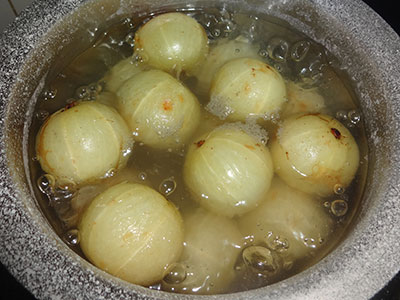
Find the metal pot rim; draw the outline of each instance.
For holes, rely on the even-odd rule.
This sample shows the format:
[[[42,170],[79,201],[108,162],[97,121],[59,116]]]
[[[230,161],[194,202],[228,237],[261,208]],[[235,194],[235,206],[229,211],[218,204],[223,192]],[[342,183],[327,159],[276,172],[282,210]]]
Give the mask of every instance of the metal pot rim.
[[[400,245],[400,144],[396,131],[400,129],[400,85],[397,80],[400,76],[400,38],[381,18],[360,0],[315,0],[315,4],[323,19],[345,30],[353,40],[354,47],[361,58],[370,57],[365,66],[358,66],[360,78],[368,72],[367,67],[375,72],[372,76],[383,93],[388,123],[386,127],[369,132],[370,141],[376,149],[377,160],[376,166],[382,176],[380,194],[375,196],[374,191],[366,197],[382,199],[361,212],[357,224],[344,243],[318,264],[295,276],[268,287],[236,294],[203,297],[207,299],[273,299],[279,297],[287,299],[369,299],[399,271],[400,259],[398,253]],[[118,298],[169,299],[193,299],[199,296],[168,294],[132,285],[100,271],[71,251],[54,232],[29,197],[29,191],[14,180],[22,170],[17,170],[5,148],[9,149],[7,121],[10,117],[9,101],[15,93],[13,86],[19,83],[24,66],[50,29],[62,19],[74,12],[86,0],[41,1],[37,0],[8,27],[0,38],[0,150],[0,246],[0,260],[18,280],[38,298],[58,297],[62,299],[85,298]],[[335,53],[335,45],[315,34],[313,38],[325,44],[328,49]],[[367,87],[360,85],[360,96],[368,97]],[[385,147],[385,158],[379,150],[381,142]],[[296,18],[288,17],[288,23],[297,23]],[[352,58],[345,57],[346,63],[351,64]],[[285,6],[287,0],[278,0]],[[255,1],[248,0],[249,7]]]

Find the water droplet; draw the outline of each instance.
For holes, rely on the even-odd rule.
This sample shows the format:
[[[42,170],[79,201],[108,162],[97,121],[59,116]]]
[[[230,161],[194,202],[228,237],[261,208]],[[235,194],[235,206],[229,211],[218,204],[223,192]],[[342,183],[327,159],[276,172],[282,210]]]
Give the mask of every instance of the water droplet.
[[[84,99],[88,98],[90,94],[87,86],[81,86],[83,87],[79,87],[76,91],[75,94],[78,99]]]
[[[135,35],[132,31],[131,33],[129,33],[125,36],[124,41],[126,43],[131,47],[133,48],[134,47]]]
[[[306,236],[303,240],[304,244],[308,247],[312,248],[316,248],[316,242],[314,238],[308,238]]]
[[[345,192],[345,188],[341,185],[340,184],[336,184],[334,187],[334,193],[338,195],[340,195],[344,193]]]
[[[275,37],[268,41],[267,50],[269,57],[274,60],[278,62],[282,62],[286,61],[287,56],[289,47],[287,42],[281,38],[277,37]]]
[[[348,112],[348,118],[352,124],[356,125],[360,122],[361,118],[361,113],[356,110],[352,110]]]
[[[258,55],[264,58],[268,57],[268,53],[267,50],[263,49],[261,49],[258,51]]]
[[[264,137],[260,139],[260,140],[263,145],[266,145],[268,141],[268,139]]]
[[[347,213],[348,209],[348,205],[346,201],[339,199],[338,200],[334,200],[331,204],[331,211],[335,216],[339,217],[343,216]]]
[[[36,114],[36,118],[40,120],[40,121],[44,121],[49,116],[49,112],[45,110],[39,110]]]
[[[79,244],[80,240],[80,234],[78,230],[76,229],[69,229],[64,235],[64,240],[69,244],[74,246]]]
[[[273,256],[272,252],[268,248],[260,246],[251,246],[244,249],[242,256],[244,263],[249,267],[257,271],[262,272],[272,273],[276,271],[278,267]]]
[[[138,174],[138,176],[140,180],[145,181],[147,177],[147,174],[144,172],[142,172]]]
[[[278,236],[270,235],[269,233],[269,237],[267,240],[267,245],[270,249],[279,253],[286,251],[289,247],[289,242],[286,238]]]
[[[219,28],[216,28],[212,30],[211,34],[215,37],[219,37],[221,34],[221,32]]]
[[[346,121],[347,119],[347,115],[346,111],[340,110],[341,111],[337,111],[336,114],[336,119],[340,120],[341,121]]]
[[[49,194],[52,192],[56,182],[54,177],[52,175],[48,174],[43,174],[45,175],[40,176],[37,181],[37,184],[41,192],[45,194]]]
[[[43,92],[43,99],[47,101],[47,100],[51,100],[55,98],[57,93],[57,89],[48,89]]]
[[[162,280],[166,283],[169,284],[179,284],[183,282],[186,278],[187,274],[184,265],[179,263],[174,263],[166,271]]]
[[[117,169],[113,168],[109,169],[105,174],[104,177],[107,178],[114,176],[117,172]]]
[[[298,62],[299,62],[305,58],[309,50],[310,46],[310,42],[308,41],[298,41],[300,42],[296,42],[291,48],[291,57],[293,61]]]
[[[317,83],[323,76],[323,68],[326,66],[320,61],[318,57],[316,60],[311,63],[310,63],[308,67],[305,67],[300,70],[299,75],[303,82],[304,83],[311,86]]]
[[[175,191],[176,187],[176,182],[173,176],[162,181],[159,187],[159,192],[166,196],[167,196],[171,194]]]

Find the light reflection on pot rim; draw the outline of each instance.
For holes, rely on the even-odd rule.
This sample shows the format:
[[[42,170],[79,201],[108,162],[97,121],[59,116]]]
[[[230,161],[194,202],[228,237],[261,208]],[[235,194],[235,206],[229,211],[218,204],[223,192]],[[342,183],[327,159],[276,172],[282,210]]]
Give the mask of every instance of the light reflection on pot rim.
[[[278,297],[290,299],[300,298],[305,299],[348,299],[369,298],[397,273],[400,260],[398,255],[399,235],[395,225],[400,223],[399,181],[400,167],[400,144],[396,130],[400,129],[400,107],[395,102],[399,100],[400,90],[398,80],[400,76],[399,55],[396,51],[400,39],[387,24],[360,1],[315,1],[315,14],[307,13],[310,3],[306,1],[292,1],[288,3],[282,0],[275,6],[274,1],[256,2],[226,1],[247,10],[257,4],[257,9],[282,17],[315,40],[320,42],[338,57],[342,57],[355,81],[359,82],[357,88],[362,104],[369,138],[370,164],[374,174],[369,177],[363,206],[353,230],[342,244],[322,261],[303,272],[282,282],[263,288],[233,295],[221,295],[218,299],[271,299]],[[66,32],[73,33],[72,29],[61,28],[62,20],[84,2],[95,2],[79,0],[53,1],[37,1],[7,28],[0,40],[0,98],[0,171],[1,184],[0,197],[0,260],[18,280],[39,299],[57,295],[64,299],[73,299],[78,295],[86,299],[117,295],[122,298],[140,295],[146,299],[165,298],[175,299],[176,295],[171,295],[126,283],[99,270],[72,252],[53,231],[31,197],[26,182],[22,157],[25,145],[21,145],[22,122],[26,120],[27,102],[33,93],[40,78],[46,71],[46,67],[61,49],[50,49],[49,40],[41,39],[46,34]],[[93,9],[93,4],[83,9],[88,15],[87,24],[106,20],[107,10]],[[117,6],[111,7],[111,14],[118,15],[134,1],[120,0],[122,9]],[[186,3],[179,1],[152,2],[145,7],[150,10],[160,4]],[[44,50],[36,48],[39,44],[48,46],[49,56],[39,54]],[[180,295],[179,299],[196,299],[198,296]],[[296,10],[298,3],[304,5],[305,10]],[[312,22],[319,22],[319,29],[312,28]],[[64,24],[80,24],[69,19]],[[96,20],[89,20],[97,14],[101,16]],[[81,11],[78,18],[84,18],[85,14]],[[43,62],[36,61],[42,56]]]

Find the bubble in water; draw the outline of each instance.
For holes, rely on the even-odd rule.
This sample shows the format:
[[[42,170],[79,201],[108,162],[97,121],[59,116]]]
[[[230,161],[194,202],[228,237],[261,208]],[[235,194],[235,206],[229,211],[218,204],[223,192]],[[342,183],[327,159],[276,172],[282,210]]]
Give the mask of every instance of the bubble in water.
[[[220,29],[216,28],[212,30],[211,34],[215,37],[219,37],[221,34],[221,33]]]
[[[341,121],[346,121],[347,119],[347,115],[346,111],[340,110],[341,111],[337,111],[336,114],[336,119],[340,120]]]
[[[147,178],[147,174],[144,172],[142,172],[138,174],[138,176],[140,180],[145,181]]]
[[[345,188],[341,185],[340,184],[336,184],[334,187],[334,193],[338,195],[340,195],[344,193],[345,192]]]
[[[117,173],[117,169],[113,168],[109,169],[105,174],[104,177],[107,178],[112,177]]]
[[[305,84],[313,85],[317,83],[323,76],[323,72],[322,72],[325,65],[318,59],[316,59],[316,60],[311,63],[310,63],[308,67],[304,67],[300,70],[299,75],[302,80]]]
[[[122,24],[126,25],[128,28],[134,28],[134,24],[131,19],[132,18],[125,18],[122,22]]]
[[[338,200],[334,200],[331,204],[331,211],[335,216],[339,217],[343,216],[347,213],[348,209],[348,205],[346,201],[339,199]]]
[[[250,246],[245,248],[242,254],[242,257],[245,264],[256,271],[261,272],[273,273],[277,271],[278,267],[273,255],[272,251],[265,247],[261,246]]]
[[[87,86],[82,86],[77,89],[75,93],[77,98],[80,99],[84,99],[88,98],[90,94],[88,90]]]
[[[352,110],[348,112],[348,118],[352,124],[356,125],[360,122],[361,118],[361,114],[356,110]]]
[[[41,192],[45,194],[48,194],[52,192],[56,182],[54,176],[53,176],[49,174],[45,174],[41,176],[40,176],[37,181],[37,184]]]
[[[64,240],[69,244],[74,246],[79,244],[80,240],[80,234],[78,230],[76,229],[69,229],[64,235]]]
[[[316,242],[314,238],[308,238],[306,236],[303,240],[304,244],[308,247],[312,248],[316,248]]]
[[[289,46],[287,42],[281,38],[277,37],[275,37],[268,41],[267,47],[267,51],[270,58],[278,62],[282,62],[286,61],[286,60],[288,53]]]
[[[159,192],[166,196],[167,196],[171,194],[175,191],[176,187],[176,182],[173,176],[162,181],[159,187]]]
[[[179,263],[174,263],[166,271],[162,280],[166,283],[169,284],[179,284],[183,282],[186,278],[187,274],[184,265]]]
[[[308,41],[303,41],[305,40],[297,42],[291,47],[291,51],[290,55],[293,61],[298,62],[299,62],[305,58],[308,52],[310,47],[310,42]]]
[[[124,40],[125,44],[126,43],[131,47],[133,48],[134,47],[135,35],[133,32],[128,33],[125,37]]]
[[[260,49],[258,52],[258,53],[261,57],[266,58],[268,57],[268,53],[267,50],[264,49]]]
[[[330,208],[331,205],[329,201],[325,201],[323,205],[325,206],[323,207]]]
[[[49,90],[45,90],[43,94],[43,99],[47,101],[47,100],[51,100],[55,98],[57,93],[57,89],[47,89]]]
[[[286,251],[289,247],[289,243],[287,239],[283,237],[277,236],[275,236],[271,231],[268,235],[267,240],[267,245],[270,249],[279,253]]]
[[[36,112],[36,118],[41,121],[44,121],[49,116],[49,112],[45,110],[38,110],[40,111]]]

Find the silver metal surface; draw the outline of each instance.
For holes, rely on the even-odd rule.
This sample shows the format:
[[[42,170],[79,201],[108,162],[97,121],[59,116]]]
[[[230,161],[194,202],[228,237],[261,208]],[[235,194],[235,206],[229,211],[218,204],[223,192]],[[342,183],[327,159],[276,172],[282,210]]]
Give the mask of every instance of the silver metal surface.
[[[73,0],[37,1],[20,15],[6,30],[0,40],[0,260],[19,281],[39,299],[238,299],[369,299],[399,271],[400,261],[400,123],[400,38],[379,16],[359,0],[278,0],[274,1],[242,0],[169,0],[165,1],[127,0],[99,0],[95,1]],[[330,50],[349,72],[361,104],[367,131],[369,151],[369,171],[363,204],[352,231],[338,248],[320,262],[302,273],[267,287],[231,295],[205,296],[178,295],[155,291],[124,282],[96,268],[69,249],[54,232],[31,195],[27,182],[24,131],[30,120],[37,93],[50,66],[58,58],[79,51],[74,42],[84,47],[86,29],[101,27],[111,19],[131,14],[139,10],[151,10],[170,5],[198,6],[205,5],[224,5],[243,11],[260,11],[282,18]]]

